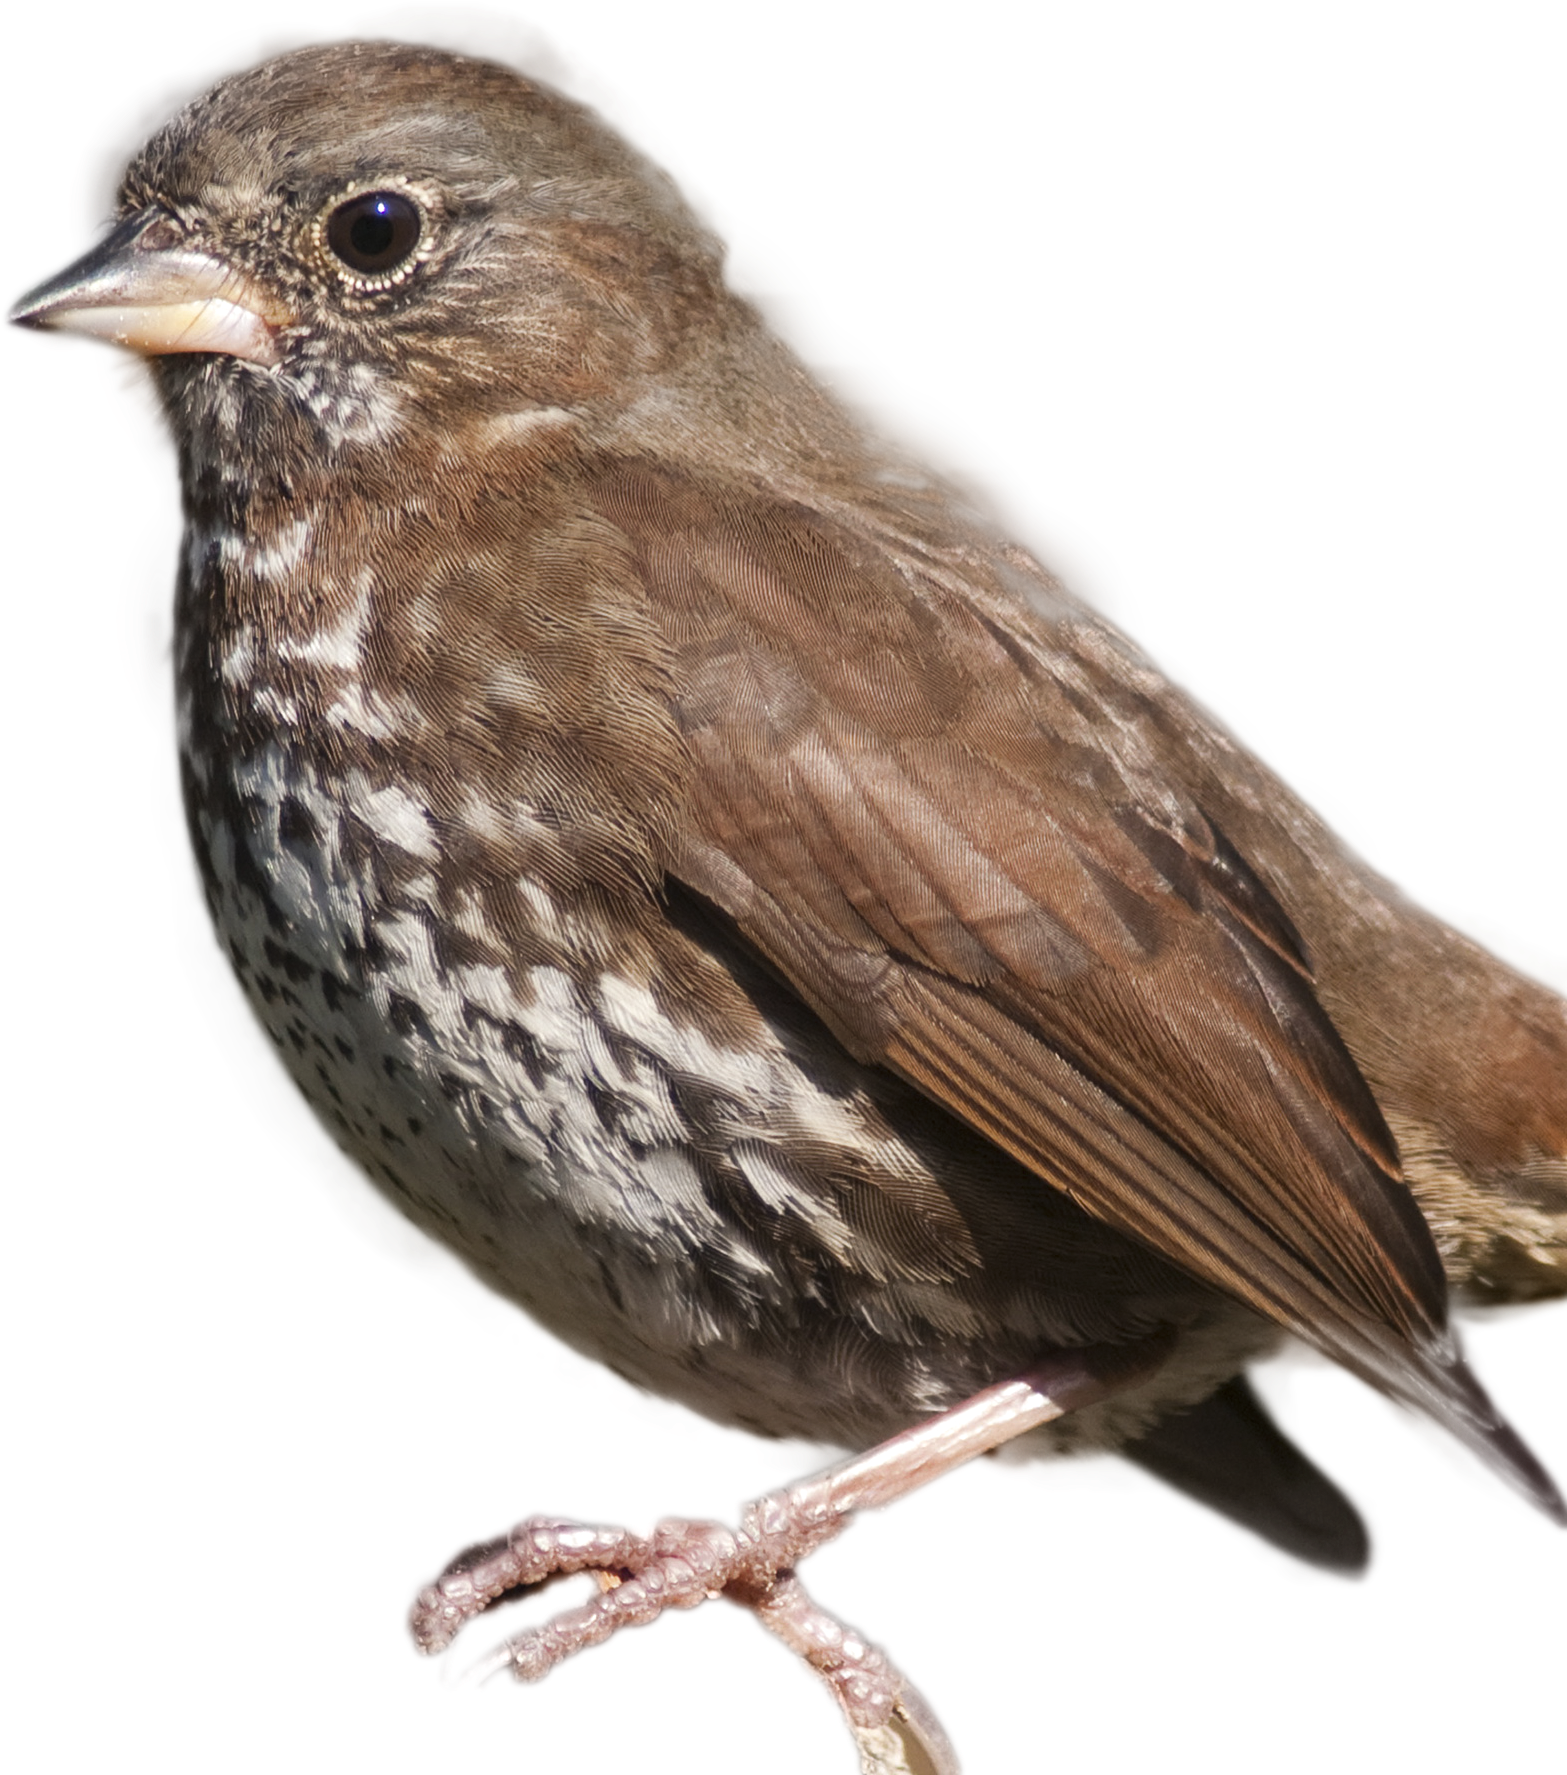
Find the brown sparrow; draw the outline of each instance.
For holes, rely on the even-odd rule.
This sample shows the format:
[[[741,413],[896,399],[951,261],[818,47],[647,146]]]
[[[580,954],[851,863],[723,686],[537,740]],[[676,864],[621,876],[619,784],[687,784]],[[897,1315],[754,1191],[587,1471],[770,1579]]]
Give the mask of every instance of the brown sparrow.
[[[461,1561],[422,1601],[417,1631],[432,1646],[503,1591],[588,1566],[607,1574],[600,1603],[512,1648],[525,1675],[626,1621],[723,1589],[749,1603],[827,1675],[862,1734],[900,1718],[943,1755],[906,1684],[805,1600],[792,1567],[848,1513],[1029,1428],[1065,1446],[1119,1447],[1298,1551],[1338,1565],[1364,1557],[1354,1513],[1260,1412],[1242,1372],[1286,1330],[1447,1427],[1558,1519],[1561,1498],[1465,1367],[1447,1319],[1450,1285],[1509,1300],[1562,1292],[1567,1040],[1562,1004],[1402,900],[1150,663],[948,487],[866,435],[723,284],[719,249],[666,182],[585,111],[501,67],[395,45],[304,50],[221,84],[158,133],[129,168],[110,239],[19,305],[15,319],[112,337],[149,356],[179,447],[186,517],[177,653],[186,805],[219,938],[288,1068],[343,1145],[414,1219],[578,1348],[724,1422],[878,1450],[755,1510],[738,1536],[689,1525],[645,1541],[540,1522]]]

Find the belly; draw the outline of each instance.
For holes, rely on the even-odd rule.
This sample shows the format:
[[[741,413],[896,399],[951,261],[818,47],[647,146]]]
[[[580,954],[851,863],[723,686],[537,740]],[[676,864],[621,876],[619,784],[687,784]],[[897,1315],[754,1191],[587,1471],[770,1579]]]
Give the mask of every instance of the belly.
[[[682,974],[713,967],[754,1007],[761,1037],[741,1047],[716,1042],[672,1008],[674,991],[563,955],[527,962],[466,942],[454,860],[398,792],[349,782],[327,789],[320,771],[275,745],[236,765],[219,786],[189,770],[192,824],[218,934],[257,1013],[300,1088],[344,1148],[403,1210],[564,1339],[636,1382],[756,1431],[862,1444],[1013,1372],[1046,1347],[1136,1337],[1160,1322],[1184,1325],[1181,1358],[1143,1393],[1056,1432],[1058,1439],[1120,1440],[1172,1405],[1201,1396],[1268,1340],[1263,1327],[1098,1224],[891,1079],[855,1065],[813,1019],[724,939],[671,931]],[[522,907],[541,890],[518,883]]]

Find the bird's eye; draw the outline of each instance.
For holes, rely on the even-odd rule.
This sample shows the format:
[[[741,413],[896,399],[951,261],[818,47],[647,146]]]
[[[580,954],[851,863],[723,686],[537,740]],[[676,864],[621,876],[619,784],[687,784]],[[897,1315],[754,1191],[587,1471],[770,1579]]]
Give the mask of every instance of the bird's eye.
[[[360,277],[380,278],[396,271],[408,261],[421,239],[421,218],[418,206],[404,193],[393,191],[367,191],[350,198],[332,211],[324,226],[327,245],[339,261]]]

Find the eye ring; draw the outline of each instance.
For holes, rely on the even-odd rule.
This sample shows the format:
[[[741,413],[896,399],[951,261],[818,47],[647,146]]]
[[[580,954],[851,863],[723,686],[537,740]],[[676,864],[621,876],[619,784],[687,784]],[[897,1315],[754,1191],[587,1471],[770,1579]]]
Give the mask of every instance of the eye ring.
[[[318,257],[356,292],[371,293],[395,286],[412,274],[427,253],[429,232],[425,210],[414,194],[400,184],[388,183],[364,186],[336,199],[318,218],[314,230]]]

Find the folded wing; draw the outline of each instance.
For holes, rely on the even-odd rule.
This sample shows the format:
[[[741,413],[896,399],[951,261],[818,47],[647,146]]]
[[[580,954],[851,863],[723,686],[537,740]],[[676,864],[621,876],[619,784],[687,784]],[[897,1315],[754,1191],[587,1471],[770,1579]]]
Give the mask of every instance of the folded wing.
[[[1431,1235],[1400,1175],[1396,1148],[1367,1085],[1312,990],[1308,958],[1277,897],[1090,687],[1081,652],[1098,632],[1025,559],[973,540],[939,547],[888,525],[632,470],[601,485],[602,508],[637,548],[651,613],[669,648],[675,712],[697,767],[680,876],[717,904],[859,1058],[892,1068],[1092,1213],[1300,1335],[1378,1386],[1435,1414],[1549,1507],[1556,1493],[1466,1372],[1446,1325],[1446,1283]],[[1007,581],[1032,576],[1033,611],[1009,595]]]

